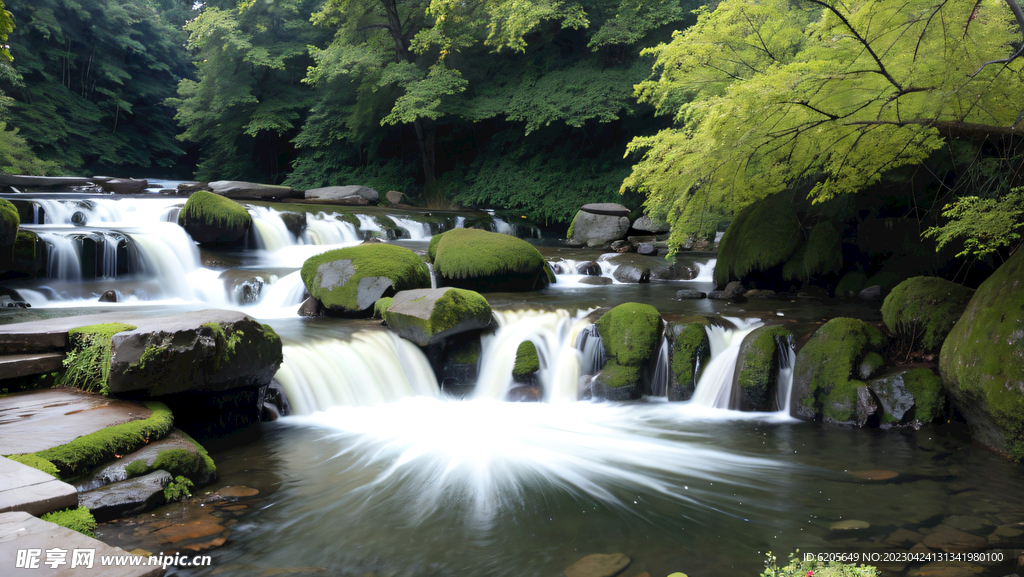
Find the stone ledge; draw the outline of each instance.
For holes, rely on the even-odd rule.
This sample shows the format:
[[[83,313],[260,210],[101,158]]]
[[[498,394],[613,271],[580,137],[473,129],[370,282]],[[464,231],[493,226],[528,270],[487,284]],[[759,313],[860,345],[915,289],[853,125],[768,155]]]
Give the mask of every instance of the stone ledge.
[[[0,513],[16,511],[25,512],[32,515],[41,515],[53,511],[78,507],[78,493],[74,487],[36,469],[0,456]],[[4,538],[0,532],[0,542]]]

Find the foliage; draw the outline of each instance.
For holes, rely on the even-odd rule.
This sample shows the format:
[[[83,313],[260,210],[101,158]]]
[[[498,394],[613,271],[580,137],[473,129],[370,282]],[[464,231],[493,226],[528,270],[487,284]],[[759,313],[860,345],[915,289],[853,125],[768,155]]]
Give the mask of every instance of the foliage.
[[[300,273],[304,284],[312,296],[320,300],[328,309],[353,313],[362,311],[357,299],[359,282],[362,278],[382,276],[391,280],[393,290],[397,291],[418,288],[428,288],[431,284],[429,270],[421,258],[409,249],[387,244],[364,244],[358,246],[328,251],[305,260]],[[325,286],[321,267],[325,266],[329,268],[339,261],[349,261],[354,273],[336,285],[329,283]]]
[[[747,207],[738,214],[726,231],[720,243],[718,260],[714,272],[715,283],[723,286],[732,280],[739,280],[753,272],[766,270],[786,262],[802,243],[802,233],[799,222],[791,207],[791,196],[785,193],[777,193]],[[718,227],[716,221],[712,227]]]
[[[28,142],[19,134],[20,130],[16,128],[7,129],[7,122],[0,120],[0,172],[12,174],[20,174],[57,176],[60,172],[57,162],[51,161],[40,160],[32,150]]]
[[[75,509],[68,509],[46,513],[40,517],[41,520],[53,523],[80,533],[89,537],[95,537],[93,532],[97,526],[97,522],[88,508],[82,506]]]
[[[767,553],[767,558],[765,562],[765,570],[761,573],[761,577],[803,577],[812,575],[816,577],[877,577],[878,571],[875,567],[867,565],[846,564],[836,561],[819,561],[815,558],[804,560],[799,551],[790,554],[788,563],[784,567],[779,567],[777,557],[770,552]]]
[[[69,340],[72,346],[63,362],[66,371],[58,378],[58,385],[75,387],[88,392],[98,392],[104,395],[109,395],[108,380],[111,366],[112,336],[117,333],[136,329],[136,326],[123,323],[109,323],[75,328],[69,331]]]
[[[4,247],[13,246],[17,239],[20,222],[20,218],[17,209],[13,204],[6,200],[0,199],[0,247]]]
[[[906,371],[903,375],[905,389],[914,397],[914,418],[924,423],[930,423],[941,417],[945,406],[945,391],[941,378],[928,367],[919,367]]]
[[[69,443],[34,453],[35,455],[51,462],[59,471],[61,478],[73,477],[100,463],[115,457],[133,452],[149,442],[161,439],[169,433],[172,427],[173,417],[170,410],[163,403],[147,402],[143,404],[153,413],[147,418],[108,427],[96,432],[79,437]]]
[[[13,61],[7,45],[8,36],[14,29],[14,23],[12,14],[6,10],[3,1],[0,0],[0,65],[8,64]]]
[[[724,0],[714,9],[701,9],[697,24],[647,52],[655,57],[654,76],[637,87],[637,97],[673,119],[673,125],[652,136],[635,137],[628,149],[645,153],[622,187],[647,193],[647,209],[654,216],[675,223],[670,244],[678,249],[689,235],[702,230],[701,216],[712,211],[729,212],[803,182],[813,182],[809,196],[817,201],[862,190],[878,181],[886,171],[922,162],[948,138],[979,138],[1009,136],[1018,120],[1024,58],[1003,65],[981,66],[1014,53],[1021,34],[1006,3],[995,0],[915,0],[897,3],[819,1],[793,3],[786,0]]]
[[[171,110],[162,104],[186,73],[182,32],[168,20],[160,3],[149,0],[95,0],[85,3],[68,0],[7,0],[8,7],[16,15],[18,26],[10,36],[11,51],[15,56],[15,76],[7,82],[14,100],[9,121],[40,159],[61,165],[64,171],[106,170],[160,172],[170,170],[183,152],[174,141],[175,128]],[[55,172],[53,165],[27,164],[33,173]]]
[[[937,239],[937,250],[956,240],[962,240],[965,248],[956,255],[983,257],[1004,248],[1013,249],[1021,244],[1021,230],[1024,226],[1024,188],[1016,188],[998,198],[981,198],[977,196],[962,197],[945,207],[941,215],[949,221],[943,225],[932,227],[925,231],[923,236]]]
[[[164,488],[163,493],[167,502],[176,502],[191,496],[190,490],[194,485],[192,481],[186,477],[178,475]]]
[[[881,309],[884,322],[889,330],[907,343],[908,349],[918,347],[927,352],[938,352],[950,331],[959,319],[975,291],[958,284],[936,277],[914,277],[899,284],[886,296]]]
[[[615,307],[603,315],[596,323],[604,349],[609,358],[613,358],[621,365],[639,366],[645,363],[653,354],[661,335],[662,321],[660,313],[650,305],[638,303],[625,303]]]

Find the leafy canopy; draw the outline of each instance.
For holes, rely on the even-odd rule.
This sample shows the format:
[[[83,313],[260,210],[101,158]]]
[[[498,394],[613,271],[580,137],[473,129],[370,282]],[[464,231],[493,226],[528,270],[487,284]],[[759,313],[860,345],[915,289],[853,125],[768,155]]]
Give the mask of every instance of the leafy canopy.
[[[1007,0],[910,0],[903,2],[812,0],[723,0],[715,10],[701,9],[697,24],[646,52],[656,57],[654,77],[636,86],[636,96],[674,119],[673,125],[649,137],[634,138],[628,149],[645,153],[621,187],[647,193],[646,207],[653,216],[675,223],[670,243],[677,248],[693,233],[705,234],[718,224],[700,215],[717,211],[726,213],[799,183],[814,183],[809,196],[816,201],[862,190],[878,181],[884,171],[922,162],[949,137],[968,138],[1010,134],[1024,105],[1023,59],[983,67],[983,63],[1012,55],[1021,31]]]

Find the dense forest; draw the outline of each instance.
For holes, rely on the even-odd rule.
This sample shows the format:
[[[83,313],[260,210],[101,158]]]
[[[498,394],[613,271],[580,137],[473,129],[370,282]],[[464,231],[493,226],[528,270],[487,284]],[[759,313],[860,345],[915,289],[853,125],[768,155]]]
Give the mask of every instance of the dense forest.
[[[927,238],[967,255],[1004,254],[1019,243],[1023,211],[1021,130],[1024,113],[1024,16],[1016,0],[933,0],[836,2],[832,0],[727,0],[705,4],[694,0],[479,0],[258,0],[193,2],[186,0],[8,0],[0,15],[0,60],[0,171],[27,174],[113,174],[206,180],[233,179],[285,184],[300,188],[353,183],[404,191],[420,205],[508,208],[539,222],[568,222],[582,203],[616,201],[672,223],[672,247],[712,233],[748,204],[790,191],[809,243],[827,247],[839,233],[817,225],[863,211],[862,197],[902,218],[913,218]]]

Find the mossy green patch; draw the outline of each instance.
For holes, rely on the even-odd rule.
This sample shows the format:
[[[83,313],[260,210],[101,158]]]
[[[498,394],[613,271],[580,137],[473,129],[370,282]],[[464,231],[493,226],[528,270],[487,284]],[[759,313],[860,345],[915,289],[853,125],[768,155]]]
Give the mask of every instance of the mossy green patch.
[[[95,537],[94,531],[97,526],[97,522],[87,507],[79,507],[75,509],[67,509],[60,511],[56,511],[45,514],[40,517],[41,520],[53,523],[80,533],[89,537]]]
[[[710,358],[710,344],[705,326],[701,323],[689,323],[675,334],[672,352],[672,368],[674,376],[674,385],[670,385],[668,393],[669,400],[688,400],[692,394],[703,370]]]
[[[383,297],[374,302],[374,307],[373,318],[383,319],[384,314],[393,301],[393,297]]]
[[[465,338],[457,340],[446,353],[446,357],[449,363],[468,365],[475,365],[478,363],[482,349],[480,341],[476,335],[470,338]]]
[[[476,291],[454,288],[420,291],[425,294],[410,302],[402,297],[417,293],[402,293],[383,314],[383,318],[389,327],[400,335],[421,345],[426,345],[452,333],[482,328],[490,324],[492,317],[492,310],[486,299]],[[435,298],[431,305],[427,298]],[[429,317],[427,311],[425,307],[429,307]],[[434,297],[443,291],[439,297]]]
[[[20,224],[20,219],[17,209],[13,204],[6,200],[0,199],[0,246],[10,246],[14,245],[17,239],[18,231]]]
[[[836,295],[841,296],[849,296],[860,292],[866,285],[867,277],[863,272],[849,272],[841,278],[838,283],[835,290]]]
[[[19,454],[6,457],[12,460],[39,470],[51,475],[56,478],[60,478],[57,468],[53,463],[35,454]]]
[[[657,345],[662,329],[662,321],[660,313],[653,306],[639,303],[625,303],[615,307],[603,315],[596,323],[607,356],[615,358],[620,365],[640,366],[650,359]]]
[[[165,498],[168,503],[176,502],[191,496],[190,490],[194,485],[192,481],[186,477],[182,476],[176,476],[164,489],[163,493]]]
[[[123,323],[106,323],[75,328],[68,331],[71,348],[64,360],[65,371],[58,379],[58,385],[75,387],[90,392],[98,392],[105,395],[109,394],[108,381],[111,365],[112,344],[111,339],[113,335],[120,332],[134,330],[136,326]]]
[[[227,198],[205,191],[200,191],[191,195],[185,205],[179,213],[178,222],[197,242],[204,243],[232,242],[242,237],[251,225],[251,218],[247,210],[240,204]]]
[[[885,299],[881,309],[884,321],[889,330],[912,348],[918,347],[927,352],[934,352],[940,349],[944,340],[959,319],[975,291],[958,284],[936,277],[915,277],[902,282],[893,289]]]
[[[856,388],[865,384],[858,380],[853,380],[860,363],[867,353],[880,351],[885,342],[885,336],[877,329],[862,320],[838,317],[830,320],[817,330],[798,354],[794,374],[794,396],[797,401],[797,414],[803,418],[824,419],[838,423],[855,423]]]
[[[336,214],[336,218],[341,221],[348,223],[356,227],[357,230],[362,226],[358,218],[354,214],[346,212],[340,212]]]
[[[328,251],[305,261],[300,273],[303,281],[312,296],[318,299],[327,309],[337,312],[357,313],[368,309],[374,302],[361,306],[358,301],[360,279],[374,277],[385,277],[390,280],[394,291],[429,287],[431,283],[429,270],[421,258],[409,249],[387,244],[364,244],[358,246]]]
[[[572,239],[574,234],[574,228],[578,217],[581,211],[577,211],[569,225],[566,235],[566,239]]]
[[[722,287],[732,280],[740,280],[753,272],[767,270],[788,261],[803,241],[801,227],[793,210],[789,193],[777,193],[754,203],[739,212],[725,233],[719,245],[718,258],[714,273],[715,282]]]
[[[634,365],[624,365],[619,363],[614,360],[610,360],[604,366],[596,379],[603,385],[609,388],[618,389],[632,387],[638,387],[641,382],[641,367]]]
[[[442,237],[445,233],[441,233],[431,237],[431,239],[428,245],[427,258],[427,262],[433,264],[435,260],[438,246]]]
[[[841,237],[840,233],[830,221],[820,221],[811,231],[807,239],[787,262],[783,268],[782,275],[785,280],[797,280],[805,282],[817,276],[840,272],[843,264]]]
[[[82,473],[94,466],[107,460],[136,451],[148,442],[161,439],[169,433],[173,424],[173,416],[165,404],[157,402],[145,402],[144,405],[153,412],[148,418],[111,426],[90,434],[79,437],[69,443],[34,453],[35,455],[51,462],[56,467],[62,478],[68,478]]]
[[[867,353],[861,361],[858,368],[857,373],[862,379],[867,379],[874,375],[878,370],[884,366],[885,361],[881,354],[872,351]]]
[[[551,272],[540,252],[527,242],[513,236],[474,229],[455,229],[441,234],[434,250],[433,263],[439,279],[443,284],[480,291],[497,290],[534,290],[547,285],[550,281]]]
[[[512,375],[516,379],[521,379],[537,372],[540,368],[539,358],[537,352],[536,347],[532,341],[523,341],[517,349]]]
[[[930,423],[943,416],[945,405],[945,391],[943,387],[941,378],[928,368],[921,367],[907,370],[903,376],[905,389],[914,397],[914,417],[924,423]]]
[[[1009,454],[1024,444],[1024,279],[1024,250],[1019,249],[979,287],[944,342],[940,355],[941,376],[952,401],[965,416],[978,441],[999,451]]]
[[[737,364],[739,368],[736,374],[736,385],[743,394],[745,406],[740,408],[758,411],[769,411],[772,407],[772,396],[777,385],[780,343],[789,344],[793,338],[792,332],[782,326],[761,327],[748,335],[742,343]]]

